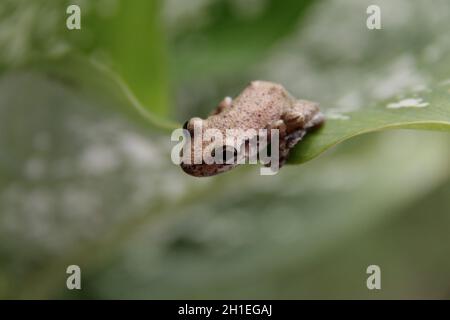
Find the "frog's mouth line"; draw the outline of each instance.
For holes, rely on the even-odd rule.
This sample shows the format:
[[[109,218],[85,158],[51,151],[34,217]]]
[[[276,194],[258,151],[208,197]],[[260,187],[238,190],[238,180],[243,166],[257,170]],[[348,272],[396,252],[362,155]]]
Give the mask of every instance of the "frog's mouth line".
[[[238,165],[236,164],[208,164],[204,163],[198,164],[187,164],[181,163],[180,166],[184,172],[190,175],[198,177],[205,177],[212,176],[229,170]]]

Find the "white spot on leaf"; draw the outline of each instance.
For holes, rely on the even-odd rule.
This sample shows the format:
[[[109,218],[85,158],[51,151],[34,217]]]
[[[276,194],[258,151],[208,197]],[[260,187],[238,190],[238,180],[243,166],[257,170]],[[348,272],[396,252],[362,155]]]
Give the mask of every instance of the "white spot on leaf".
[[[339,120],[349,120],[350,118],[350,116],[338,113],[330,113],[326,115],[327,120],[328,119]]]
[[[409,99],[404,99],[398,102],[388,104],[386,108],[395,109],[404,108],[408,108],[412,107],[413,108],[421,108],[426,107],[430,104],[428,102],[424,102],[422,98],[407,98]]]

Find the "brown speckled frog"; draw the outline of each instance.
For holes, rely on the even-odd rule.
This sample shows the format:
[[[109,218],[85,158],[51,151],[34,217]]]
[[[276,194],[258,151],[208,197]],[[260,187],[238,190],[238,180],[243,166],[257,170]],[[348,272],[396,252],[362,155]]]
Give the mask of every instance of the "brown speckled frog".
[[[307,131],[323,123],[324,117],[320,111],[317,103],[309,101],[296,99],[290,95],[284,87],[277,83],[262,81],[252,81],[241,94],[234,99],[227,97],[223,100],[207,119],[193,118],[186,122],[183,128],[187,129],[192,139],[194,135],[194,127],[201,125],[202,130],[215,129],[225,135],[226,129],[240,129],[244,130],[253,129],[279,129],[279,168],[285,163],[291,149],[300,141]],[[214,163],[210,164],[203,162],[195,164],[192,160],[190,164],[181,162],[181,167],[186,173],[198,177],[210,176],[227,171],[235,167],[237,163]],[[223,147],[228,152],[227,147],[223,141],[221,146],[214,146],[213,151],[218,147]],[[197,151],[192,146],[191,153],[193,159]],[[207,142],[202,142],[205,148]],[[234,156],[237,152],[234,148]]]

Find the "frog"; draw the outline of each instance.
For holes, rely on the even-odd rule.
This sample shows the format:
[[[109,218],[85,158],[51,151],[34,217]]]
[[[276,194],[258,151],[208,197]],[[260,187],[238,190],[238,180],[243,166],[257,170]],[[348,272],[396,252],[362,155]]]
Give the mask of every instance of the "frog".
[[[280,84],[273,82],[260,80],[250,82],[236,98],[225,97],[209,115],[205,120],[195,116],[184,123],[183,129],[194,139],[195,127],[201,127],[202,133],[209,129],[219,130],[225,136],[228,129],[242,129],[240,131],[266,129],[270,133],[274,129],[278,129],[278,165],[280,169],[286,162],[290,152],[295,145],[300,142],[308,132],[322,125],[325,119],[323,114],[320,110],[318,103],[309,100],[297,99],[292,95]],[[179,163],[184,172],[195,177],[210,177],[228,171],[239,165],[238,161],[219,163],[210,163],[189,161],[183,162]],[[223,153],[236,159],[237,155],[242,149],[237,150],[233,147],[229,148],[225,141],[220,145],[214,147],[213,151],[223,147]],[[197,151],[191,145],[191,160]],[[208,142],[203,140],[203,147],[207,146]],[[240,141],[248,141],[249,137],[247,136]],[[243,146],[244,153],[249,150]],[[270,163],[265,165],[270,167]]]

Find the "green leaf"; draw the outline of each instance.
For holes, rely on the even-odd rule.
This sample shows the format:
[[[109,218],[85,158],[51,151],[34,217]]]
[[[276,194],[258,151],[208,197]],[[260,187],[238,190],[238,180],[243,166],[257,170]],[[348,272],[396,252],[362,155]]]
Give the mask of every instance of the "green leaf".
[[[319,129],[307,135],[304,140],[295,147],[291,154],[289,162],[295,164],[303,163],[313,159],[334,146],[349,139],[362,134],[383,130],[394,129],[416,129],[446,131],[450,131],[450,90],[448,85],[441,84],[426,92],[412,93],[410,97],[403,96],[391,101],[379,103],[371,107],[357,110],[352,112],[337,114],[330,113],[324,125]]]
[[[12,69],[45,59],[62,57],[75,53],[94,58],[113,70],[118,74],[145,108],[159,115],[168,115],[170,108],[169,78],[168,73],[167,48],[161,21],[160,11],[161,1],[155,0],[137,0],[133,1],[117,0],[91,1],[74,0],[69,2],[65,1],[42,0],[34,2],[23,0],[4,0],[0,5],[0,28],[2,32],[0,39],[0,71]],[[81,30],[67,30],[66,19],[70,16],[65,12],[69,4],[79,5],[81,12]]]
[[[85,57],[77,55],[69,55],[56,59],[41,61],[32,66],[32,68],[69,84],[80,92],[89,95],[92,99],[101,100],[112,107],[118,105],[122,106],[121,111],[141,121],[147,126],[164,131],[170,131],[180,126],[179,124],[162,115],[155,113],[154,110],[141,102],[121,76],[113,71],[106,65],[96,59],[86,59]]]
[[[169,83],[167,69],[168,65],[165,40],[162,32],[160,12],[160,1],[154,0],[144,0],[128,1],[122,0],[113,2],[109,1],[102,4],[80,2],[80,6],[83,13],[82,28],[79,32],[74,31],[67,32],[66,36],[70,39],[71,43],[80,48],[82,52],[95,55],[97,59],[111,66],[125,81],[140,101],[150,110],[160,115],[167,115],[169,105]]]
[[[236,73],[253,65],[261,59],[272,47],[275,43],[294,30],[303,16],[314,3],[310,0],[293,0],[281,1],[271,0],[269,1],[215,1],[207,8],[208,20],[205,24],[197,27],[198,21],[193,21],[192,26],[186,25],[175,35],[172,47],[174,67],[173,71],[179,78],[191,80],[192,74],[207,79],[216,76],[222,76],[235,77]],[[202,20],[202,16],[198,16],[196,20]]]

